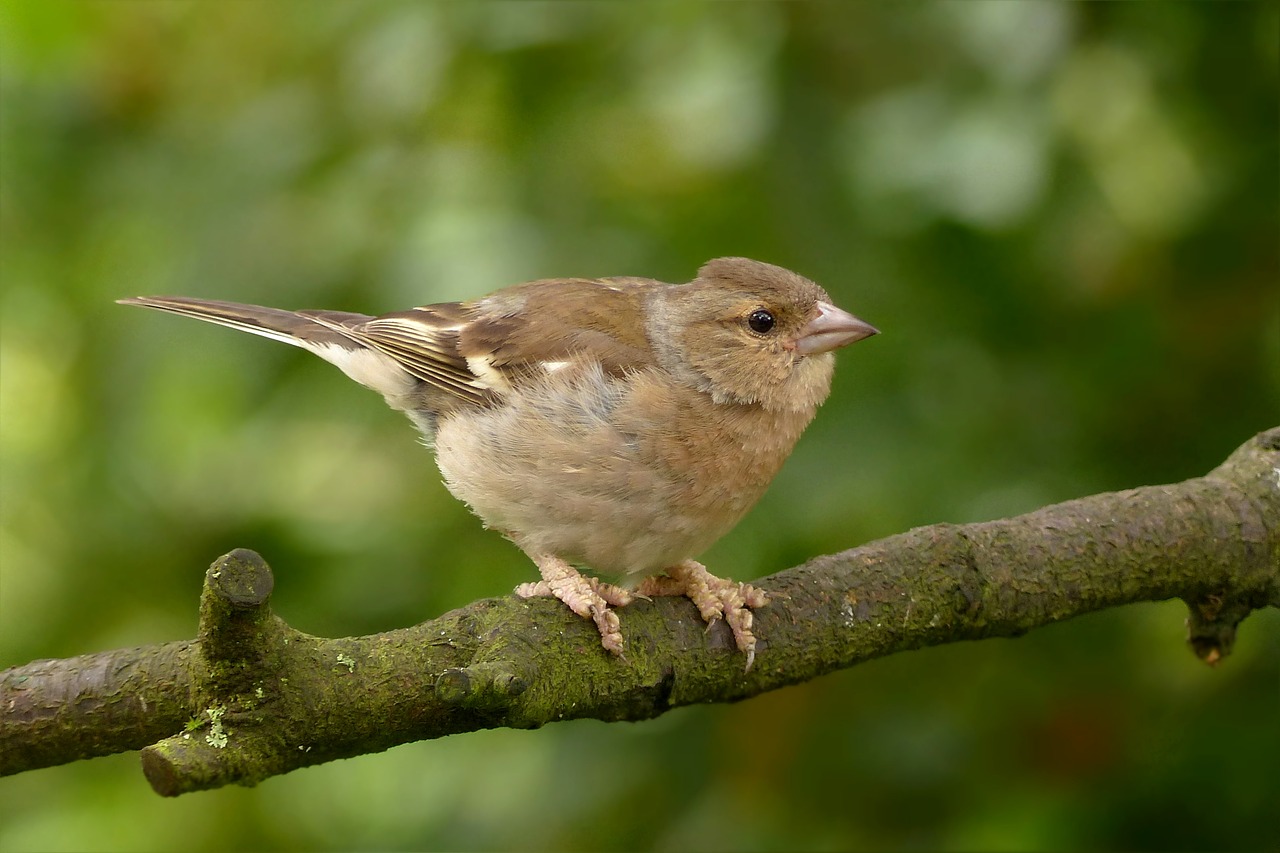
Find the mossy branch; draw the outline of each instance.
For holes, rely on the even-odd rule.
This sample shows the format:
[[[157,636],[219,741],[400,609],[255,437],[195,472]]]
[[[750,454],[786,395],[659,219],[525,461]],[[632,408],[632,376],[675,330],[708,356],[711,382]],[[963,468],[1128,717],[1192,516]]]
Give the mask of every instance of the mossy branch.
[[[640,720],[686,704],[738,700],[894,652],[961,640],[1018,635],[1038,626],[1130,602],[1183,598],[1190,608],[1188,641],[1201,659],[1215,664],[1230,652],[1238,623],[1256,608],[1280,605],[1280,427],[1254,437],[1209,475],[1180,483],[1097,495],[991,523],[928,526],[799,565],[758,582],[776,596],[755,618],[760,651],[749,673],[723,624],[706,631],[689,601],[666,598],[637,602],[621,612],[628,657],[625,663],[602,651],[594,627],[549,599],[488,598],[416,627],[358,638],[323,639],[296,632],[270,611],[271,571],[256,553],[238,549],[215,562],[206,575],[197,640],[36,662],[0,672],[0,775],[140,748],[144,772],[156,791],[167,796],[234,783],[247,785],[304,766],[383,750],[402,743],[488,727],[533,728],[562,719]]]

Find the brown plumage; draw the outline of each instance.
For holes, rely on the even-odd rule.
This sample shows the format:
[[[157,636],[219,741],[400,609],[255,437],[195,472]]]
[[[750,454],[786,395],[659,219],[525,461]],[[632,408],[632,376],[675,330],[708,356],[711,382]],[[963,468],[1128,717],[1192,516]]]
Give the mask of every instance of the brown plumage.
[[[477,301],[431,305],[374,317],[333,311],[291,311],[182,297],[140,297],[122,300],[247,331],[304,348],[328,360],[410,417],[434,446],[446,486],[487,524],[510,538],[538,564],[543,580],[517,588],[520,595],[553,595],[598,625],[604,647],[620,655],[624,643],[612,608],[631,601],[634,580],[643,594],[688,594],[707,621],[725,617],[750,665],[755,653],[751,609],[768,603],[762,590],[714,577],[693,559],[727,532],[759,498],[828,394],[833,368],[832,350],[877,333],[873,327],[837,308],[820,286],[789,270],[739,257],[709,261],[689,284],[671,285],[640,278],[554,279],[515,285]],[[623,585],[583,576],[573,566],[584,566]]]

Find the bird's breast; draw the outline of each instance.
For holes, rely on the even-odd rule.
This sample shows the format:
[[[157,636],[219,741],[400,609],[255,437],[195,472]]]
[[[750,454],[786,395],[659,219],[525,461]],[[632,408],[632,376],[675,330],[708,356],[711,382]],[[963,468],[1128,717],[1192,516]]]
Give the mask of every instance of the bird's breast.
[[[671,382],[657,370],[610,377],[596,366],[585,364],[559,369],[542,381],[511,391],[500,405],[442,417],[437,425],[436,454],[447,487],[490,526],[506,533],[528,554],[551,553],[609,575],[650,574],[698,554],[724,535],[761,496],[813,415],[813,411],[772,412],[753,406],[715,404],[703,393]]]

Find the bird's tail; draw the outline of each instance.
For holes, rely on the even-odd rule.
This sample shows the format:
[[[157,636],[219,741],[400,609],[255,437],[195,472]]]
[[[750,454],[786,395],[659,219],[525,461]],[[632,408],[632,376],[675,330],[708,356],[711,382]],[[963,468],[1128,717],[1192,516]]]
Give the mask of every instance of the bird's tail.
[[[370,319],[367,315],[330,311],[296,312],[254,305],[177,296],[142,296],[119,299],[120,304],[139,305],[224,326],[268,338],[313,351],[331,346],[350,348],[354,345],[350,338],[342,333],[341,328],[354,326]]]
[[[326,310],[290,311],[261,306],[175,296],[152,296],[121,299],[119,303],[143,306],[224,326],[303,348],[338,367],[351,379],[381,394],[393,408],[410,412],[414,402],[411,395],[417,382],[395,359],[368,345],[368,337],[360,333],[360,327],[373,318],[362,314]]]

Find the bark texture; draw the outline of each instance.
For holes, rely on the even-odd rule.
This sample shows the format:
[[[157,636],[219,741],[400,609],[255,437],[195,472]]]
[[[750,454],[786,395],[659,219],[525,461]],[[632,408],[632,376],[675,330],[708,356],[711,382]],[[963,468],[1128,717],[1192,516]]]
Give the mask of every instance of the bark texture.
[[[928,526],[805,563],[759,581],[774,600],[756,614],[757,660],[748,673],[725,625],[706,629],[688,600],[639,601],[621,611],[628,661],[621,662],[601,649],[594,627],[550,599],[485,599],[415,627],[362,637],[325,640],[293,630],[269,610],[272,574],[258,554],[239,549],[215,561],[205,576],[198,639],[27,664],[0,673],[0,775],[140,748],[144,772],[156,791],[167,796],[234,783],[247,785],[300,767],[387,749],[401,743],[489,727],[533,728],[562,719],[640,720],[691,703],[735,701],[897,651],[969,639],[1014,635],[1081,614],[1133,602],[1182,598],[1189,604],[1188,640],[1195,654],[1214,665],[1230,652],[1239,623],[1254,609],[1280,605],[1280,427],[1255,436],[1209,475],[1180,483],[1096,495],[990,523]]]

